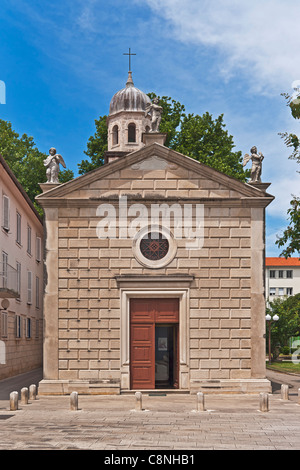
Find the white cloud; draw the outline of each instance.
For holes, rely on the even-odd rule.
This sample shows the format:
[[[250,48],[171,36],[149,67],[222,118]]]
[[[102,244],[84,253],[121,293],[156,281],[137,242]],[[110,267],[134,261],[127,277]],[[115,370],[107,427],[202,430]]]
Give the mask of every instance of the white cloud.
[[[275,230],[271,228],[271,229],[267,227],[267,233],[265,242],[266,246],[266,256],[270,257],[275,256],[273,257],[278,257],[282,251],[284,249],[282,248],[277,246],[275,242],[277,241],[278,237],[282,235],[284,230],[286,229],[286,226],[281,226],[280,228],[276,229]]]
[[[277,90],[286,90],[291,85],[292,81],[300,79],[299,52],[299,26],[300,4],[292,0],[253,0],[249,2],[237,0],[173,0],[146,0],[147,5],[156,13],[172,25],[172,35],[182,42],[202,46],[210,46],[217,49],[220,54],[219,68],[225,78],[236,76],[241,73],[246,74],[254,90],[267,93]],[[145,0],[135,0],[139,4]]]

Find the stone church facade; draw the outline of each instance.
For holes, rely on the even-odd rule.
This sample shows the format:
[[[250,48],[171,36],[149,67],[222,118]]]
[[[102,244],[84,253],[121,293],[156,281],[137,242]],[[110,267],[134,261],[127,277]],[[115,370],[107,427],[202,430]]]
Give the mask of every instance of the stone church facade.
[[[108,118],[108,149],[103,166],[64,184],[42,184],[43,193],[36,198],[45,211],[47,283],[44,300],[44,377],[39,386],[39,394],[67,394],[74,390],[88,394],[117,394],[137,390],[173,389],[193,393],[197,391],[251,393],[271,390],[265,375],[265,335],[264,252],[265,208],[273,199],[262,184],[245,184],[164,146],[165,135],[149,131],[151,124],[145,109],[149,104],[149,98],[135,87],[130,73],[126,86],[113,97]]]

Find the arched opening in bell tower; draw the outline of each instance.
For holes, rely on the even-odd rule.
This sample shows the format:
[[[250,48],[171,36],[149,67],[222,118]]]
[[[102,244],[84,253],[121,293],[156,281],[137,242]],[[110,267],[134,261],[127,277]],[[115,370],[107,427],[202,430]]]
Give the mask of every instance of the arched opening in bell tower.
[[[128,126],[128,142],[136,142],[136,125],[134,123],[130,123]]]

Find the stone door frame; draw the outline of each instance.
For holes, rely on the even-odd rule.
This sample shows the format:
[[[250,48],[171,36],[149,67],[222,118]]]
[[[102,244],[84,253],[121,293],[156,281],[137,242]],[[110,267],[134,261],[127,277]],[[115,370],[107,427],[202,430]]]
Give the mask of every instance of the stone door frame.
[[[149,278],[147,282],[149,287],[133,287],[129,285],[120,288],[121,314],[120,322],[121,332],[121,340],[120,344],[121,358],[121,391],[130,390],[130,298],[179,298],[179,389],[189,389],[189,352],[190,348],[189,341],[189,330],[190,306],[189,287],[162,286],[164,287],[151,286],[151,281]],[[161,285],[163,283],[156,280],[155,285],[157,282]],[[171,282],[165,279],[166,284]],[[177,277],[176,281],[180,283],[180,281]],[[139,282],[134,282],[136,286]]]

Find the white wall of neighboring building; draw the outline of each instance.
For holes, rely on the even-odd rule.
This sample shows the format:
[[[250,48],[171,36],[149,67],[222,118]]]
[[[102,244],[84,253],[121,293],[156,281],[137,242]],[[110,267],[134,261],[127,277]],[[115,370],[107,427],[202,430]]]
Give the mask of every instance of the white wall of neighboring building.
[[[0,264],[7,258],[8,270],[10,270],[10,266],[15,269],[19,266],[20,270],[19,280],[16,287],[20,287],[19,298],[10,297],[9,293],[2,292],[0,302],[1,315],[0,330],[0,339],[5,345],[5,355],[2,351],[2,358],[5,357],[5,363],[0,361],[0,379],[41,367],[42,363],[43,317],[43,226],[41,221],[24,191],[6,166],[1,156],[0,161],[0,219],[1,223],[0,232]],[[6,197],[9,201],[9,216],[8,227],[4,227],[5,208],[3,203]],[[18,218],[20,223],[20,231],[17,230]],[[14,273],[14,285],[18,275]]]
[[[300,293],[300,260],[297,258],[281,259],[283,258],[266,258],[266,267],[265,271],[266,275],[266,299],[270,301],[278,297],[282,298],[286,296],[296,295]]]

